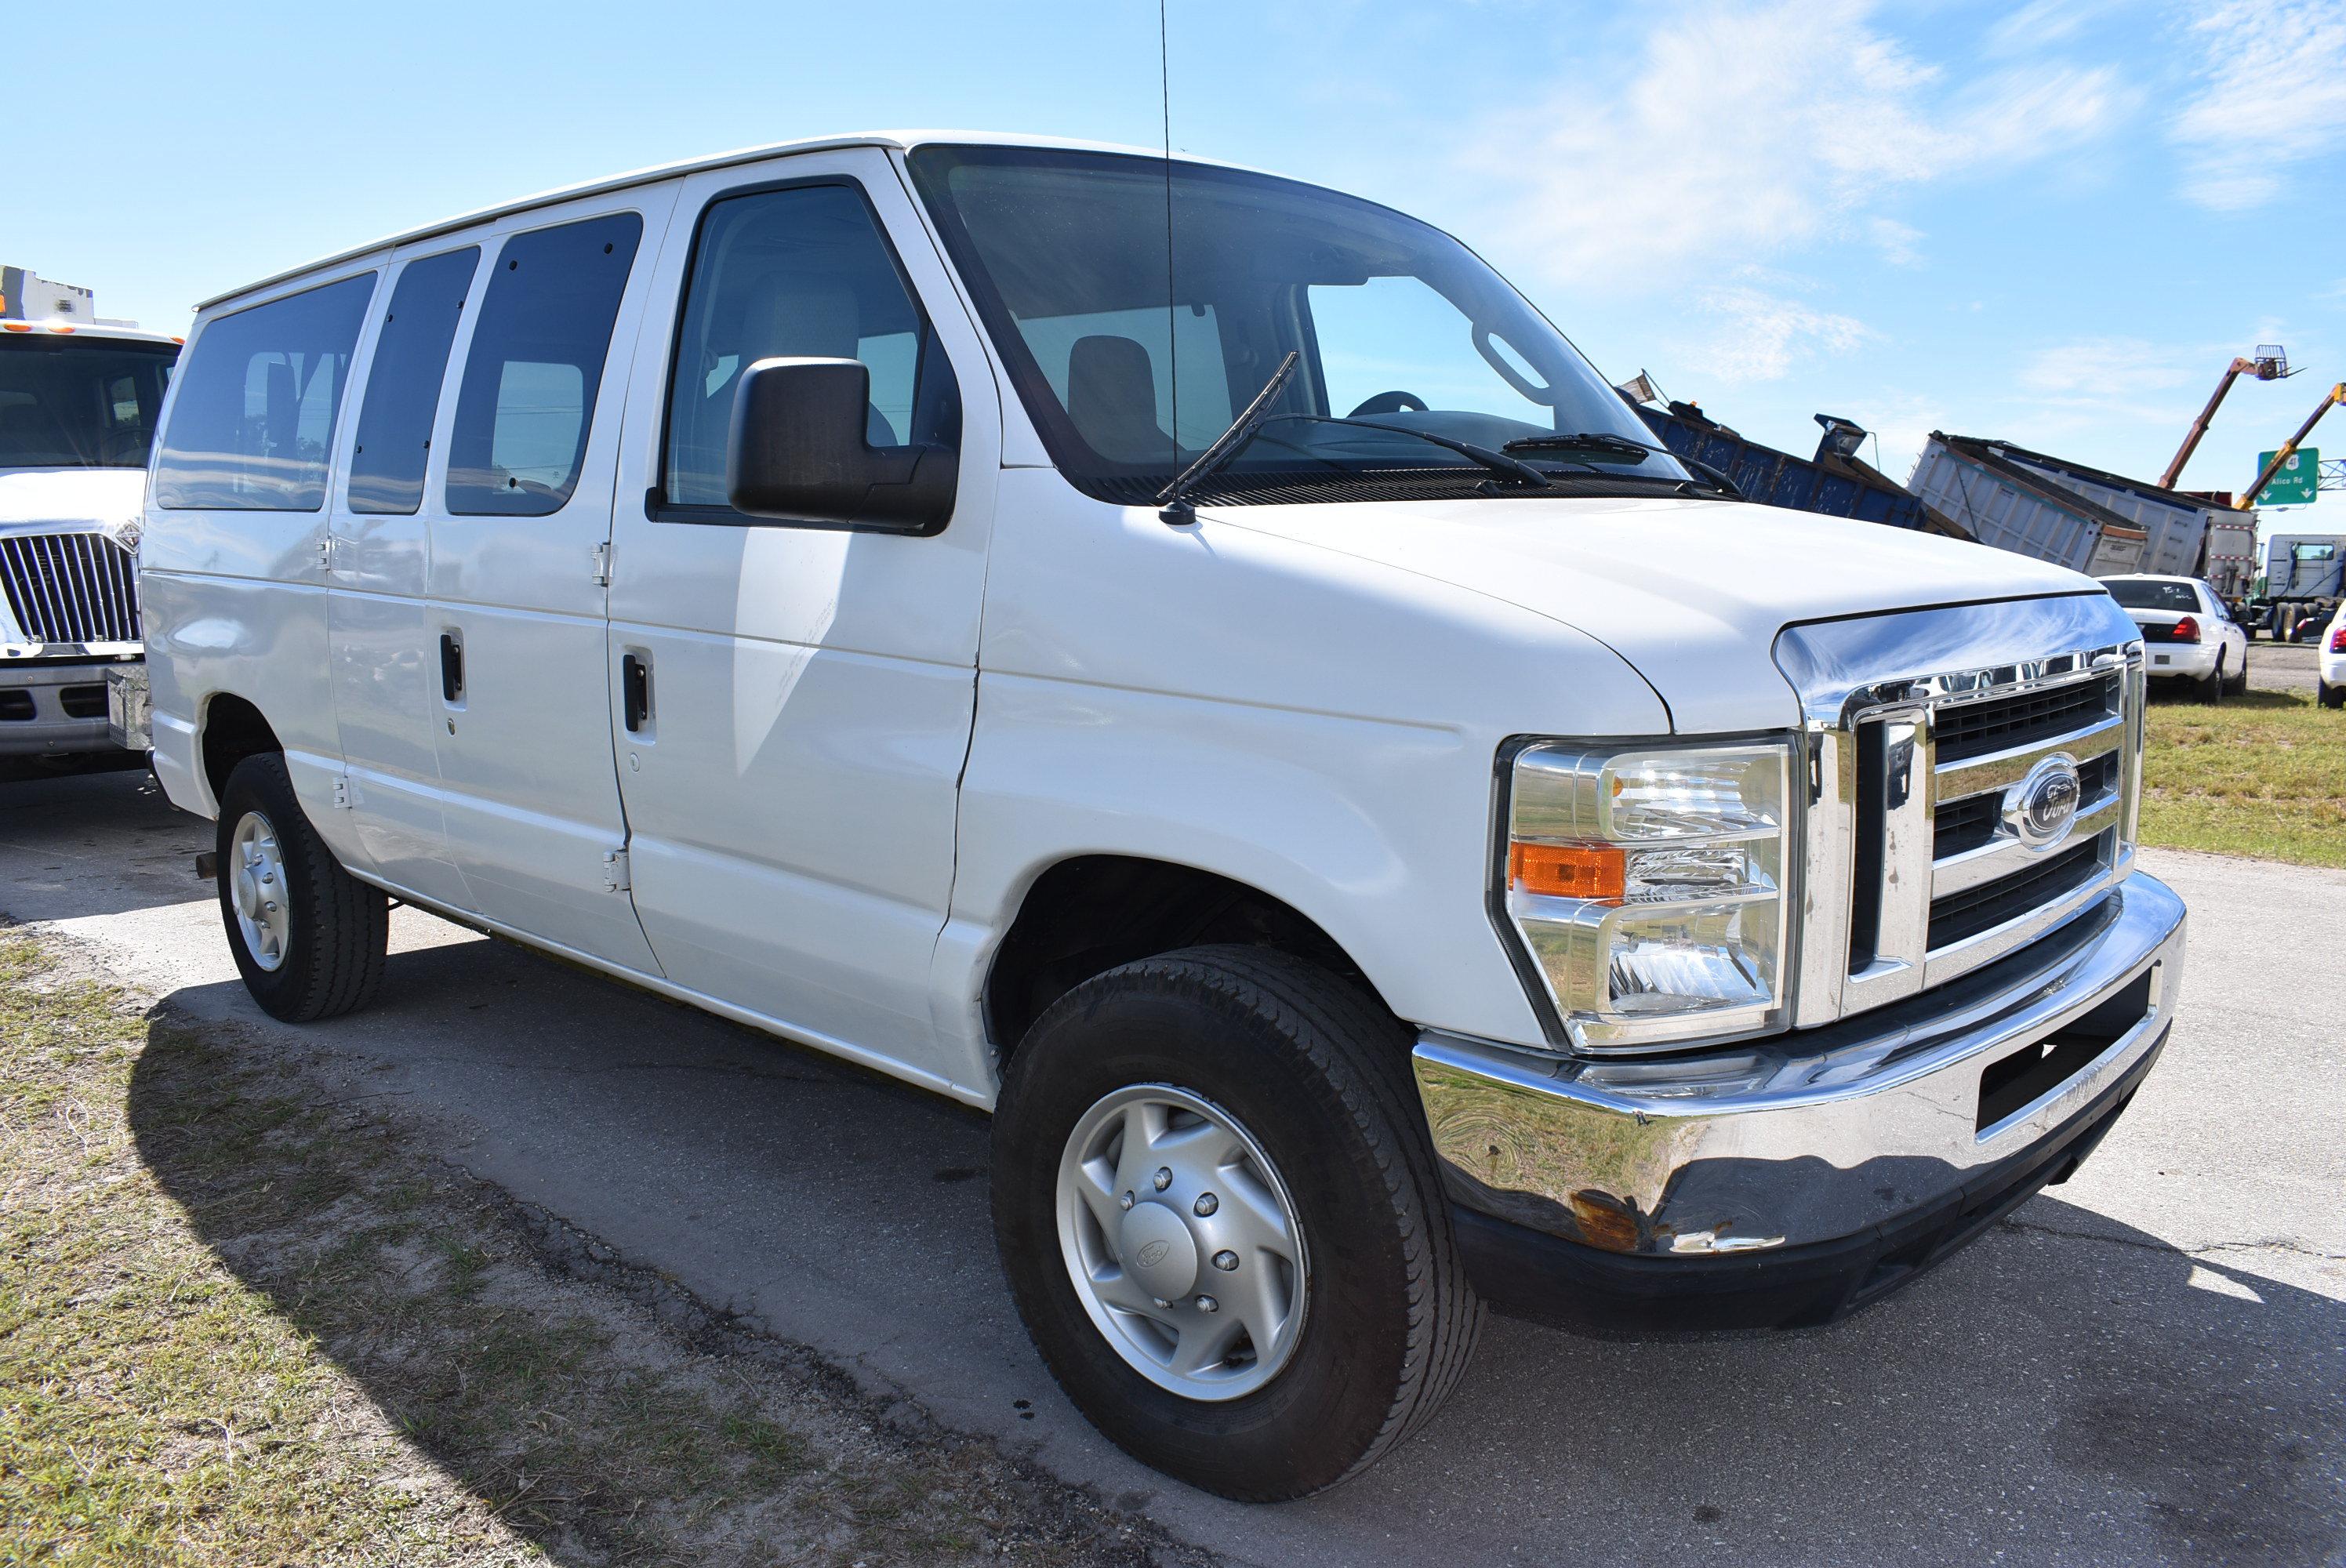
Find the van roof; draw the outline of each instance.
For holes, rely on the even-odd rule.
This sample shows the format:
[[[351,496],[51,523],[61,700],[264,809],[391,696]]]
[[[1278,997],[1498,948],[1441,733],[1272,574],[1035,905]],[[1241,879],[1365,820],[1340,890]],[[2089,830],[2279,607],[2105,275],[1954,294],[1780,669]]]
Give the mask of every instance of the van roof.
[[[416,227],[316,259],[201,300],[195,307],[197,313],[305,275],[384,250],[541,207],[707,170],[791,154],[871,146],[903,152],[922,145],[943,143],[1044,147],[1162,157],[1163,149],[1070,138],[974,131],[895,130],[860,133],[760,145],[650,167],[544,191]],[[1237,167],[1184,154],[1181,162]]]
[[[0,329],[12,334],[67,335],[85,341],[117,341],[162,344],[181,344],[185,341],[178,336],[147,331],[131,323],[110,321],[70,321],[56,318],[39,318],[28,321],[10,319],[0,324]]]

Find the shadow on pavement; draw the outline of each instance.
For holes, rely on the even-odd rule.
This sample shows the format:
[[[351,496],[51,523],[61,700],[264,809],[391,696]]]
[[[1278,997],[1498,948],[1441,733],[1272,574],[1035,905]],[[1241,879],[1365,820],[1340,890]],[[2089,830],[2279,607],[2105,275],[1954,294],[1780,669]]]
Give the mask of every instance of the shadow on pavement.
[[[1362,1483],[1298,1505],[1252,1512],[1165,1487],[1183,1529],[1260,1560],[1499,1562],[1527,1547],[1618,1561],[1941,1563],[2012,1554],[2025,1560],[2329,1562],[2346,1542],[2339,1480],[2346,1451],[2346,1304],[2244,1270],[2252,1252],[2191,1254],[2052,1196],[2040,1196],[1946,1266],[1841,1325],[1800,1335],[1647,1345],[1585,1340],[1515,1321],[1494,1321],[1464,1386],[1435,1423]],[[395,956],[382,1007],[291,1039],[331,1049],[352,1076],[432,1130],[425,1145],[673,1277],[699,1296],[838,1359],[881,1367],[948,1423],[980,1431],[997,1400],[1010,1433],[1099,1450],[1026,1349],[998,1274],[986,1218],[984,1120],[887,1081],[503,945],[474,941]],[[146,1158],[201,1227],[240,1156],[172,1115],[172,1056],[152,1046],[134,1079],[130,1114]],[[305,1329],[331,1308],[272,1281],[234,1234],[206,1229],[208,1242]],[[235,986],[200,986],[172,999],[200,1016],[244,1012]],[[1012,1394],[1033,1400],[1038,1425],[1009,1420]]]
[[[19,921],[52,921],[125,912],[212,897],[211,888],[194,875],[192,855],[213,845],[212,824],[172,808],[150,776],[143,769],[55,774],[0,780],[0,852],[7,856],[8,875],[0,887],[0,911]]]

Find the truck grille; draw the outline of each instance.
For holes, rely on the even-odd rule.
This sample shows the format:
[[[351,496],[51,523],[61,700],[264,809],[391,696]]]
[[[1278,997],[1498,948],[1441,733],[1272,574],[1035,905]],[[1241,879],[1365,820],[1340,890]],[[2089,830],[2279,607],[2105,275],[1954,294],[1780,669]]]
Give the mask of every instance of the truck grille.
[[[141,635],[134,557],[111,538],[90,531],[0,537],[0,585],[15,619],[28,642],[83,644],[137,643]]]
[[[1938,759],[1943,763],[1979,756],[2060,736],[2118,711],[2118,678],[2114,675],[2023,695],[1967,702],[1940,709],[1933,720]]]
[[[2136,626],[2100,595],[1927,611],[1788,629],[1778,640],[1778,661],[1801,695],[1810,755],[1803,919],[1799,942],[1795,1026],[1818,1025],[1933,988],[2010,952],[2091,905],[2131,865],[2138,768],[2143,657]],[[2025,782],[2068,767],[2076,773],[2074,814],[2045,843],[2024,840]]]
[[[1929,910],[1928,943],[1933,951],[1953,946],[1986,932],[2015,917],[2027,914],[2092,880],[2101,871],[2104,845],[2099,838],[2059,851],[2024,869],[1996,880],[1933,900]]]

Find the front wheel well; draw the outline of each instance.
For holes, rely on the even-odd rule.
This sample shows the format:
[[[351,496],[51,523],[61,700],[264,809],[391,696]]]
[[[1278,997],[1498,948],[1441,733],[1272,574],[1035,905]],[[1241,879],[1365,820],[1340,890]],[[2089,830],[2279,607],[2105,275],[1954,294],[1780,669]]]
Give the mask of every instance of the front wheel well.
[[[1309,961],[1375,993],[1362,971],[1322,928],[1288,903],[1241,882],[1193,867],[1118,855],[1086,855],[1062,861],[1046,870],[1031,886],[989,969],[983,997],[987,1026],[1001,1060],[1006,1062],[1036,1019],[1057,999],[1087,979],[1127,962],[1182,948],[1229,943],[1270,948]]]
[[[213,696],[205,706],[201,736],[201,760],[214,802],[220,800],[229,778],[238,764],[251,756],[282,751],[282,745],[257,707],[243,697],[225,693]]]

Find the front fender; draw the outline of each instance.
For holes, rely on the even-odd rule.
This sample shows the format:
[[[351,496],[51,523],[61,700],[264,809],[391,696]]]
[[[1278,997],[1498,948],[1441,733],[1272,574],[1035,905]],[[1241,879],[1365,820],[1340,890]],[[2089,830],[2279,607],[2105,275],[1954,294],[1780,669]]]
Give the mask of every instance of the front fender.
[[[1075,856],[1115,853],[1208,871],[1276,897],[1314,921],[1341,947],[1398,1015],[1423,1025],[1531,1044],[1543,1041],[1540,1024],[1487,915],[1494,751],[1459,728],[1369,720],[989,673],[980,677],[979,717],[963,789],[954,910],[939,952],[938,993],[966,1013],[939,1021],[942,1034],[983,1040],[976,999],[994,950],[1035,881],[1052,866]]]

